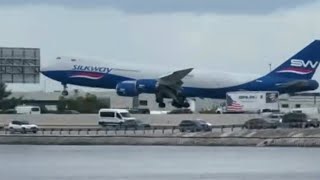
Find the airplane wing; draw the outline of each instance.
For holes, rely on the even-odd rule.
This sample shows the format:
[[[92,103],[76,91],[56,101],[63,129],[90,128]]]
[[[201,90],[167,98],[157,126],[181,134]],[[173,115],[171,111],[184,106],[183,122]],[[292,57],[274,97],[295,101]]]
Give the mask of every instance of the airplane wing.
[[[161,85],[177,88],[176,87],[182,86],[181,85],[183,84],[182,79],[190,73],[193,69],[194,68],[189,68],[187,69],[179,70],[164,76],[160,77],[158,82],[160,86]]]

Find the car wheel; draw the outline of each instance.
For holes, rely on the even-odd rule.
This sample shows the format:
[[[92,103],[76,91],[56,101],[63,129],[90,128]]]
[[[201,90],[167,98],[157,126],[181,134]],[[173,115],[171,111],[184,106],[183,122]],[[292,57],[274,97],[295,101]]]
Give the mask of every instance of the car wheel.
[[[13,127],[10,127],[9,130],[9,132],[13,134],[15,131]]]
[[[180,129],[180,132],[185,132],[185,130],[184,129]]]
[[[25,128],[22,128],[21,131],[21,133],[26,134],[26,132],[27,132]]]

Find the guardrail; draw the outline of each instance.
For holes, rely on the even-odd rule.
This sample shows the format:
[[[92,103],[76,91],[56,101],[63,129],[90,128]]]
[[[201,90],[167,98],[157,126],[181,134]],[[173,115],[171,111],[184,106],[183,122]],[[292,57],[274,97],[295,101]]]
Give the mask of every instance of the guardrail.
[[[87,135],[102,135],[115,134],[115,135],[123,133],[124,135],[129,134],[143,134],[143,135],[147,134],[151,135],[158,134],[173,134],[180,131],[179,126],[173,125],[153,125],[149,128],[145,128],[141,127],[140,128],[128,127],[114,126],[116,127],[109,126],[105,127],[97,125],[61,125],[51,124],[49,125],[40,125],[38,129],[38,133],[43,134],[50,134],[48,135],[56,134],[63,135],[61,134],[74,135],[79,135],[84,133]],[[217,132],[217,130],[222,133],[227,129],[230,129],[232,133],[236,129],[257,129],[276,128],[274,127],[262,126],[262,125],[254,127],[247,127],[247,125],[241,124],[234,124],[230,125],[212,125],[210,129],[205,132]],[[309,126],[305,123],[287,123],[281,124],[276,127],[285,128],[308,128]],[[0,128],[0,132],[4,132],[4,134],[8,134],[12,131],[6,127]],[[193,129],[188,131],[195,132],[203,131],[205,130]]]
[[[38,133],[42,134],[42,135],[46,134],[53,135],[51,134],[68,135],[80,135],[84,133],[87,135],[102,135],[101,133],[106,134],[104,135],[112,134],[116,134],[114,135],[121,134],[121,133],[125,135],[128,134],[138,134],[136,133],[143,134],[173,134],[180,130],[178,126],[162,125],[154,125],[149,128],[145,128],[123,127],[109,127],[93,126],[89,127],[84,125],[75,125],[71,126],[59,125],[55,125],[51,124],[53,125],[40,126],[38,129]],[[215,130],[219,130],[223,133],[225,129],[231,129],[232,132],[236,128],[243,128],[243,124],[236,124],[234,125],[214,125],[210,131],[205,131],[208,132],[212,132]],[[6,134],[13,133],[11,132],[13,131],[6,127],[1,130]],[[193,129],[195,130],[191,130],[191,132],[198,132],[201,130],[197,129]]]

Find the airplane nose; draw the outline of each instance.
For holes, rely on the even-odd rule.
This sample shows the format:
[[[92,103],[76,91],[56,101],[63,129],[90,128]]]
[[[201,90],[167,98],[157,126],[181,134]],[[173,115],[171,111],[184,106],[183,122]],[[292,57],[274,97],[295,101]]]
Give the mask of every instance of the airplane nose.
[[[51,71],[49,67],[48,66],[46,67],[41,67],[40,72],[44,75],[48,77],[49,77],[50,72],[49,74],[50,70]]]

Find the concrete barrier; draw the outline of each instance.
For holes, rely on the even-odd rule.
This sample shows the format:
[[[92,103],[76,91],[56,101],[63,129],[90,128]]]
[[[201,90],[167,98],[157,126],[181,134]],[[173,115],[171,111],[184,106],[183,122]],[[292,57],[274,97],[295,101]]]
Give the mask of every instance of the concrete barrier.
[[[221,146],[287,146],[310,147],[320,147],[320,129],[278,129],[276,130],[258,130],[250,131],[246,130],[224,133],[184,133],[162,136],[152,135],[154,136],[138,135],[125,135],[119,136],[115,135],[105,136],[66,136],[48,135],[44,136],[38,135],[0,135],[0,144],[24,144],[59,145],[182,145]]]

